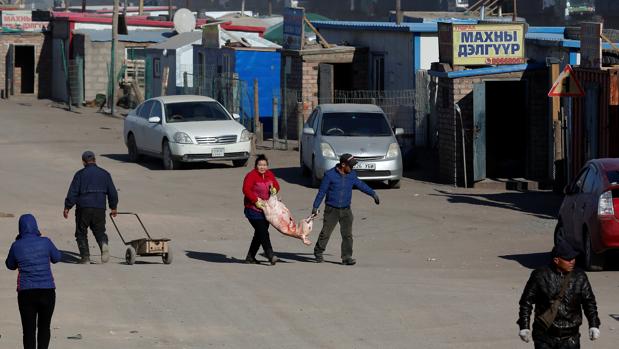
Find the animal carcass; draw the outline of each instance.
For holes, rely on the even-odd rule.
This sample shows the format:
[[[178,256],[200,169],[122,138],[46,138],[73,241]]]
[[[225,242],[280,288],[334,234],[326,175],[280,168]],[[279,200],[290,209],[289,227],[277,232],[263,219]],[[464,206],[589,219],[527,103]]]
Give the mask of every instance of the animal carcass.
[[[308,237],[312,231],[313,221],[316,215],[312,215],[306,218],[301,220],[297,223],[288,209],[278,198],[277,195],[271,195],[269,199],[263,202],[262,208],[268,222],[281,233],[288,236],[301,239],[306,246],[312,244]]]

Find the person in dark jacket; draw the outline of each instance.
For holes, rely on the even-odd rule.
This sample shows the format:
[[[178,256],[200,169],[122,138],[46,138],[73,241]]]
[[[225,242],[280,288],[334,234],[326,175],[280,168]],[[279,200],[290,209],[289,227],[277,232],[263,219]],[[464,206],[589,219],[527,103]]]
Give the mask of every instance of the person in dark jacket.
[[[19,220],[19,233],[10,248],[5,264],[9,270],[19,270],[17,287],[19,308],[23,331],[23,345],[25,349],[47,349],[50,341],[50,325],[55,306],[55,285],[50,264],[60,262],[61,254],[49,238],[41,237],[36,220],[31,214],[23,214]]]
[[[582,323],[582,313],[584,312],[589,324],[589,339],[594,340],[599,339],[600,333],[599,329],[600,323],[598,316],[596,300],[587,276],[584,271],[575,268],[575,259],[578,254],[567,242],[561,241],[552,251],[553,259],[551,264],[538,269],[532,272],[521,297],[518,324],[520,329],[519,336],[524,342],[529,342],[531,334],[530,325],[530,316],[534,307],[535,318],[532,336],[536,349],[580,349],[580,337],[579,328]],[[546,329],[537,317],[546,312],[551,306],[551,303],[560,296],[564,281],[567,278],[564,294],[560,301],[557,314],[550,327]]]
[[[322,181],[317,195],[313,204],[312,214],[317,214],[319,208],[326,195],[326,206],[324,212],[324,217],[323,226],[314,249],[315,260],[319,263],[323,262],[323,255],[332,232],[337,224],[340,223],[340,231],[342,236],[341,251],[342,264],[347,265],[352,265],[356,264],[356,260],[352,258],[353,250],[353,239],[352,232],[353,216],[351,208],[352,192],[353,188],[356,187],[366,194],[372,197],[377,205],[380,203],[378,194],[366,184],[358,178],[353,168],[357,164],[357,160],[350,154],[343,154],[340,158],[339,163],[333,168],[326,172]]]
[[[279,183],[272,172],[268,168],[268,158],[261,154],[256,157],[254,169],[245,176],[242,189],[244,196],[244,214],[254,229],[254,234],[245,262],[249,264],[259,264],[255,257],[261,245],[266,256],[271,264],[275,265],[278,260],[273,251],[268,230],[269,224],[262,210],[265,200],[268,200],[271,194],[277,193],[280,189]]]
[[[93,233],[101,251],[101,261],[106,264],[109,260],[109,249],[105,226],[106,220],[106,195],[112,216],[116,218],[118,201],[118,195],[110,174],[105,170],[97,166],[94,152],[86,151],[82,155],[83,168],[75,173],[65,200],[63,215],[67,220],[71,207],[76,206],[75,218],[76,222],[76,230],[75,235],[81,258],[79,263],[84,264],[90,263],[90,256],[87,233],[89,227]]]

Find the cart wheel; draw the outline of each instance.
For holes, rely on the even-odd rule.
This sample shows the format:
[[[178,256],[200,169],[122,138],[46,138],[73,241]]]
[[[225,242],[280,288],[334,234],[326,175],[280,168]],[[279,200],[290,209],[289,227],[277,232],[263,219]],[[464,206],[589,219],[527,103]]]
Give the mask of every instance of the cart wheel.
[[[166,264],[171,264],[173,260],[173,256],[172,252],[170,248],[168,248],[168,252],[163,254],[162,257],[163,263]]]
[[[129,245],[126,251],[126,254],[125,259],[126,257],[126,262],[128,265],[132,265],[135,263],[136,255],[136,251],[134,247]]]

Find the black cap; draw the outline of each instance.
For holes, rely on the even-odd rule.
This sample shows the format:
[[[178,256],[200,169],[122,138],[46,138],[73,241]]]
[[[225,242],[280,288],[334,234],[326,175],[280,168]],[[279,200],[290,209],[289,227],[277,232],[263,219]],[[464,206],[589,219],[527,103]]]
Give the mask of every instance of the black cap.
[[[95,154],[91,151],[84,151],[82,155],[82,160],[86,162],[93,161],[95,160]]]
[[[355,166],[358,162],[354,157],[353,155],[347,153],[340,155],[340,163],[349,165],[351,168]]]
[[[572,247],[569,243],[563,240],[562,240],[553,248],[552,252],[552,256],[561,258],[565,260],[571,260],[575,258],[579,255],[579,252]]]

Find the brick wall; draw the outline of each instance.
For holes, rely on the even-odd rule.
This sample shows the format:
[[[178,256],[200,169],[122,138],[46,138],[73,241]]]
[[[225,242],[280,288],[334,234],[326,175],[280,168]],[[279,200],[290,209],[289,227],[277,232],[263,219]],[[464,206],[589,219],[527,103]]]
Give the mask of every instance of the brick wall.
[[[550,161],[549,154],[549,119],[547,94],[548,82],[547,70],[541,70],[533,72],[522,72],[453,79],[445,78],[439,78],[437,105],[439,129],[439,175],[441,180],[446,183],[464,184],[464,176],[462,150],[461,125],[453,104],[457,102],[461,109],[465,133],[465,140],[467,167],[467,179],[472,185],[473,171],[473,92],[474,84],[489,80],[523,80],[527,82],[527,135],[523,135],[526,139],[527,154],[526,175],[527,179],[542,180],[550,179],[549,166]],[[505,91],[506,106],[509,106],[509,91]]]
[[[51,60],[51,54],[46,50],[44,45],[45,39],[45,34],[41,33],[22,33],[18,34],[0,34],[0,90],[7,91],[6,80],[6,58],[8,51],[10,45],[30,45],[34,46],[35,52],[35,68],[34,95],[43,98],[48,97],[48,90],[40,88],[43,83],[48,84],[49,74],[49,63]],[[15,82],[14,80],[13,91],[15,95],[20,94],[21,82],[21,69],[17,68],[14,71]]]

